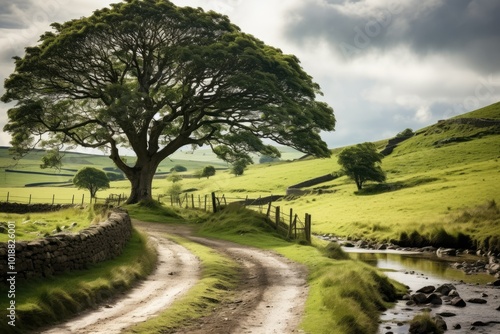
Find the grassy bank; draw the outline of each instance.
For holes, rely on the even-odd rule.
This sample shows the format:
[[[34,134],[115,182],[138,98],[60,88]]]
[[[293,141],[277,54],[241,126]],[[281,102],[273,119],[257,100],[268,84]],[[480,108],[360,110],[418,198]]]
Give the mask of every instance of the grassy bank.
[[[151,272],[156,262],[156,253],[145,237],[134,230],[132,237],[122,254],[117,258],[94,265],[87,270],[75,271],[49,278],[16,282],[16,291],[15,295],[17,320],[15,327],[9,326],[5,320],[0,323],[0,333],[26,333],[27,330],[50,324],[67,318],[110,297],[119,292],[123,291],[133,285],[137,280]],[[7,300],[3,299],[0,305],[2,319],[6,319]],[[0,293],[3,297],[7,295],[6,287],[2,287]]]

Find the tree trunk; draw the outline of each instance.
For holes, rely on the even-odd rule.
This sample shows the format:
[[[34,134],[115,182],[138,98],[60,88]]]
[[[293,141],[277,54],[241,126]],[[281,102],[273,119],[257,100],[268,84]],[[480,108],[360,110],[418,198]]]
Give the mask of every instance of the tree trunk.
[[[362,190],[363,181],[362,181],[360,177],[356,176],[355,181],[358,191],[361,190]]]
[[[152,183],[154,175],[156,171],[156,166],[151,166],[146,165],[142,166],[137,166],[133,168],[132,175],[129,179],[131,183],[131,192],[129,197],[126,203],[131,204],[137,203],[143,200],[152,200]]]

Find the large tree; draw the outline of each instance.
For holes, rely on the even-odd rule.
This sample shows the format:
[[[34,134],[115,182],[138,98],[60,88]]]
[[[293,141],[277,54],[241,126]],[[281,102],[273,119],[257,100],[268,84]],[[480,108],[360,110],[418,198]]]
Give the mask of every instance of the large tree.
[[[150,198],[153,176],[160,162],[182,147],[209,145],[230,162],[246,157],[252,151],[271,156],[279,156],[277,149],[263,143],[262,139],[268,139],[320,157],[330,156],[330,152],[318,132],[333,131],[335,123],[333,111],[327,104],[315,100],[321,89],[302,68],[295,56],[286,54],[243,32],[223,15],[187,7],[177,7],[166,0],[129,0],[95,12],[92,16],[51,25],[55,29],[42,35],[38,45],[27,48],[23,58],[15,57],[15,70],[5,82],[6,91],[1,101],[18,103],[8,111],[9,122],[3,129],[12,134],[12,151],[21,156],[34,147],[70,147],[103,148],[131,182],[130,204]],[[134,166],[127,165],[120,154],[119,147],[129,147],[137,156]]]
[[[342,167],[342,171],[353,180],[355,181],[358,190],[362,189],[364,182],[369,181],[382,182],[386,180],[386,176],[380,165],[384,156],[377,152],[375,145],[372,143],[366,142],[364,143],[349,147],[341,151],[338,157],[338,162]]]

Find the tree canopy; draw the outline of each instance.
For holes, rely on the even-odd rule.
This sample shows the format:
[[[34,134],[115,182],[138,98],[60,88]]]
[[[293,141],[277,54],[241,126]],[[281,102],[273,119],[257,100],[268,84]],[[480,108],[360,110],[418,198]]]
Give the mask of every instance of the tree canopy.
[[[358,190],[362,189],[364,183],[367,181],[383,182],[387,179],[385,174],[379,165],[382,161],[383,155],[377,152],[375,145],[372,143],[367,142],[346,148],[339,153],[338,162],[342,167],[342,172],[355,181]]]
[[[12,150],[20,157],[36,145],[48,148],[58,147],[62,144],[68,147],[102,148],[131,182],[130,204],[151,197],[153,176],[160,162],[182,147],[209,145],[222,158],[230,162],[248,158],[249,151],[279,157],[279,150],[262,142],[267,139],[319,157],[329,156],[330,152],[320,136],[320,131],[334,131],[335,120],[332,108],[315,98],[321,94],[320,88],[302,68],[297,58],[244,33],[225,16],[198,8],[178,7],[166,0],[128,0],[97,11],[91,16],[51,25],[53,30],[43,34],[38,45],[26,48],[24,57],[15,57],[15,70],[5,82],[5,92],[1,101],[17,103],[8,112],[9,121],[3,129],[12,134]],[[120,147],[132,148],[137,157],[135,164],[129,166],[120,155]]]
[[[215,175],[216,174],[216,170],[214,166],[208,165],[202,169],[201,174],[202,177],[207,177],[207,179],[211,176]]]
[[[84,167],[76,173],[73,179],[73,183],[80,189],[88,189],[92,198],[95,198],[96,194],[98,190],[105,189],[109,188],[109,180],[105,172],[101,170],[91,167]]]

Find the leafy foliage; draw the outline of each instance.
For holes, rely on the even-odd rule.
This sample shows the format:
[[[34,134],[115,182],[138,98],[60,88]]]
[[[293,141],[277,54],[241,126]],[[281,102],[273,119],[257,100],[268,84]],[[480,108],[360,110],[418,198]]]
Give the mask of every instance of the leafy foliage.
[[[55,29],[42,35],[38,45],[26,48],[26,56],[16,58],[16,69],[5,82],[4,102],[18,102],[8,112],[9,122],[3,129],[12,134],[12,146],[16,155],[22,155],[38,144],[51,147],[61,144],[104,149],[131,182],[132,188],[129,203],[151,198],[152,178],[160,162],[184,146],[210,146],[231,162],[245,158],[253,151],[272,156],[280,154],[276,149],[262,142],[262,137],[319,157],[331,155],[319,132],[334,130],[335,120],[332,109],[325,103],[316,101],[316,95],[321,94],[320,88],[302,68],[295,56],[286,54],[241,31],[223,15],[187,7],[177,7],[168,1],[152,0],[129,0],[94,12],[93,16],[51,25]],[[128,165],[120,155],[119,147],[130,147],[137,157],[134,165]]]
[[[244,171],[246,168],[248,164],[248,162],[244,159],[239,159],[233,163],[231,170],[231,173],[237,176],[243,175]]]
[[[374,144],[366,142],[344,149],[339,155],[338,162],[343,168],[343,172],[352,179],[354,180],[357,186],[358,190],[362,189],[364,182],[369,181],[382,182],[386,180],[386,175],[378,164],[382,161],[383,155],[377,152]]]
[[[211,176],[215,175],[216,171],[215,167],[210,165],[208,166],[206,166],[202,169],[201,174],[202,177],[207,177],[207,179]]]
[[[92,167],[85,167],[78,171],[73,179],[73,183],[80,189],[88,189],[92,198],[94,198],[98,190],[102,189],[106,189],[110,186],[108,177],[105,172]]]
[[[168,175],[167,179],[173,183],[174,183],[178,182],[182,180],[182,176],[176,173],[177,172],[172,172],[172,173]]]
[[[47,151],[45,156],[42,157],[42,163],[40,166],[41,169],[52,168],[56,169],[56,170],[60,171],[62,166],[62,157],[63,157],[58,150],[50,150],[48,151]]]
[[[413,136],[414,134],[413,130],[409,128],[406,128],[406,129],[400,132],[396,135],[396,138],[405,138]]]

